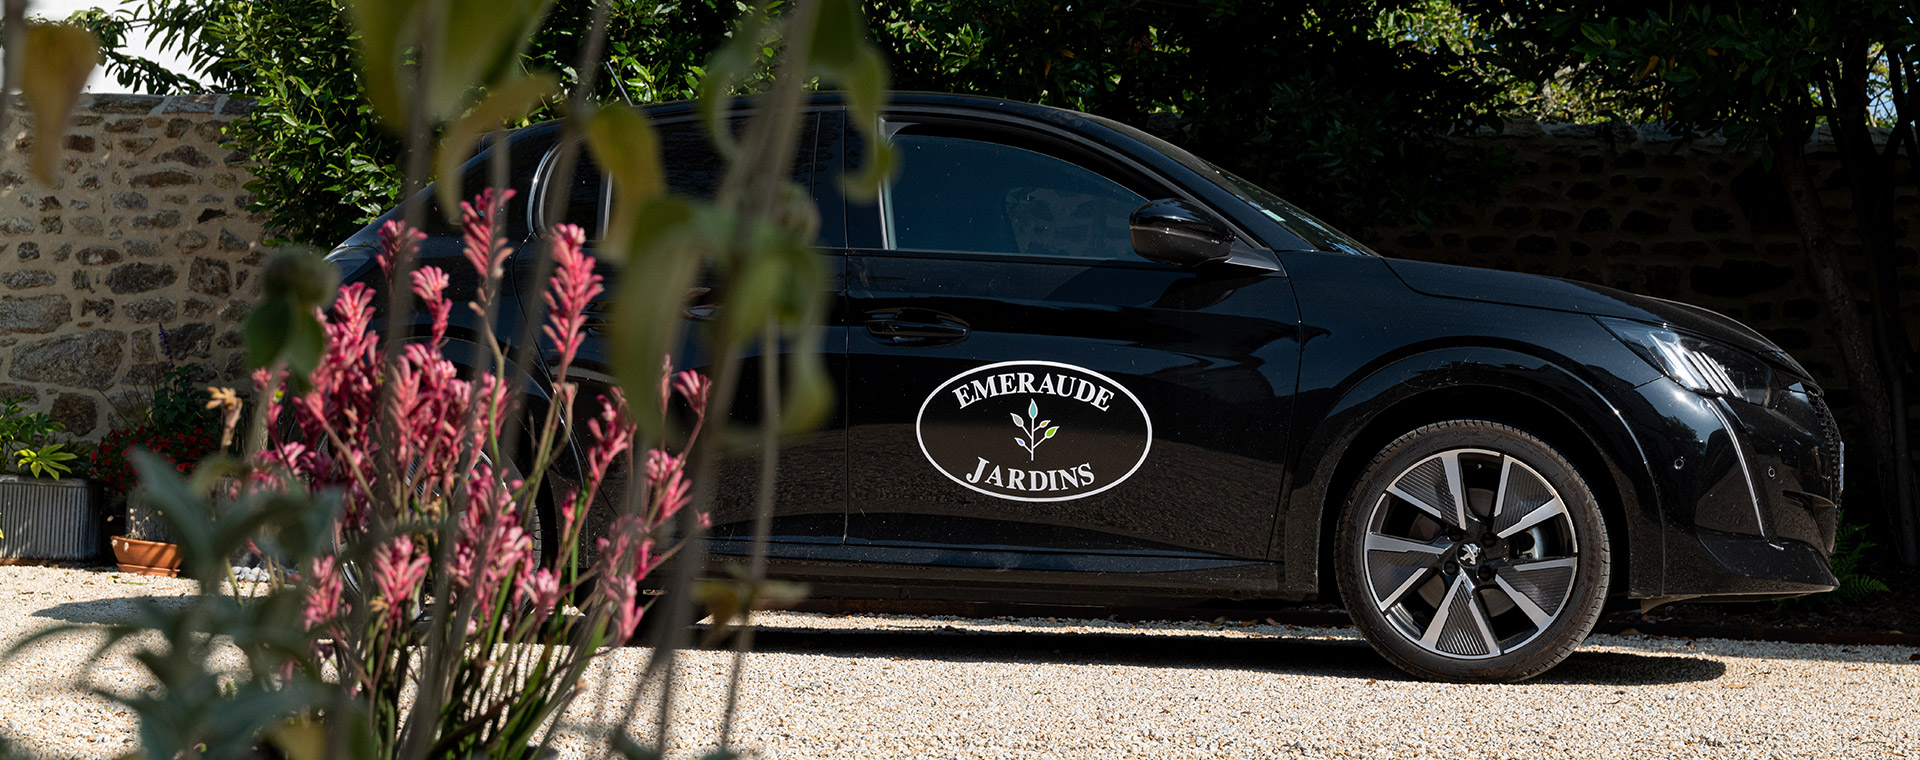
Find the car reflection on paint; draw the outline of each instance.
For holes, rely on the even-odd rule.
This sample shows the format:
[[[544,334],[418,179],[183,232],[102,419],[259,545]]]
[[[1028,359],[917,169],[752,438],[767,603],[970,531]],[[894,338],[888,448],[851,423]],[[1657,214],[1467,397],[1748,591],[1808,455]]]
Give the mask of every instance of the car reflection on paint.
[[[1604,606],[1706,597],[1768,598],[1826,591],[1841,483],[1841,444],[1820,390],[1795,360],[1747,327],[1702,309],[1566,280],[1383,258],[1286,202],[1163,141],[1107,119],[1033,105],[952,95],[896,94],[884,118],[903,169],[872,204],[843,198],[836,180],[866,154],[834,95],[816,96],[805,117],[793,179],[815,201],[821,220],[818,249],[832,275],[825,360],[843,401],[827,426],[782,445],[770,549],[774,570],[827,596],[1116,606],[1340,600],[1381,655],[1421,677],[1467,681],[1522,681],[1562,661],[1591,630]],[[567,187],[555,186],[557,124],[523,128],[467,166],[463,190],[483,187],[487,155],[506,150],[515,189],[507,234],[523,241],[564,220],[598,231],[612,188],[583,154]],[[723,165],[689,103],[651,106],[672,191],[711,197]],[[710,549],[721,557],[746,551],[756,470],[744,460],[721,475]],[[531,303],[526,257],[514,256],[498,335],[507,340]],[[345,278],[371,280],[372,225],[332,254]],[[600,322],[592,322],[578,362],[588,398],[606,381]],[[431,227],[421,257],[459,262],[458,230]],[[712,316],[710,294],[688,303],[690,320]],[[736,415],[757,414],[751,391],[736,401]]]

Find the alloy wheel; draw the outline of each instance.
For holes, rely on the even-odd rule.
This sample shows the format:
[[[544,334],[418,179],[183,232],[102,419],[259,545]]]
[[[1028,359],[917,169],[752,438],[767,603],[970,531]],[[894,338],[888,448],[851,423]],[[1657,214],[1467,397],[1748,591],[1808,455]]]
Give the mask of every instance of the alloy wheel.
[[[1566,612],[1580,566],[1578,535],[1566,502],[1551,482],[1528,464],[1508,454],[1484,448],[1454,448],[1427,457],[1398,473],[1374,502],[1365,522],[1362,568],[1372,603],[1393,630],[1419,648],[1441,657],[1465,660],[1494,658],[1527,647]]]

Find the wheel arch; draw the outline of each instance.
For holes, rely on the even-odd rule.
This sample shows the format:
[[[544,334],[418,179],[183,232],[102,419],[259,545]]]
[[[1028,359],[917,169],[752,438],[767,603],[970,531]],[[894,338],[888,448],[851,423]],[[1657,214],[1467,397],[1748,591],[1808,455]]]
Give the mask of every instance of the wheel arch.
[[[1506,349],[1448,349],[1410,356],[1371,373],[1349,387],[1312,432],[1301,452],[1338,452],[1331,467],[1304,459],[1298,467],[1274,549],[1279,557],[1313,557],[1313,562],[1286,562],[1286,586],[1291,596],[1336,599],[1331,562],[1339,514],[1366,465],[1394,439],[1424,425],[1454,419],[1483,419],[1522,429],[1555,447],[1584,475],[1602,507],[1614,556],[1612,595],[1639,596],[1658,590],[1663,559],[1656,519],[1657,499],[1639,442],[1617,410],[1592,384],[1548,360]]]

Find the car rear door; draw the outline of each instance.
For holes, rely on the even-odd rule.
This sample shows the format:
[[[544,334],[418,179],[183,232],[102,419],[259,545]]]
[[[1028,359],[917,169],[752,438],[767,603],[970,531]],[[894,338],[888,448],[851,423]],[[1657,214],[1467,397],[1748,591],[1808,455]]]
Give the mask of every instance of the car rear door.
[[[838,544],[843,540],[846,501],[845,419],[838,409],[817,431],[786,438],[779,453],[772,554],[778,556],[813,545]],[[813,195],[822,222],[816,247],[827,275],[823,298],[837,304],[844,289],[844,208],[836,181],[841,160],[839,142],[843,117],[838,107],[824,106],[809,110],[802,125],[791,179]],[[690,113],[655,120],[669,192],[709,200],[717,190],[727,164],[698,120]],[[711,512],[713,552],[726,555],[751,537],[759,466],[756,452],[739,452],[720,461]],[[612,297],[618,292],[619,266],[602,257],[596,270],[607,279],[605,295],[588,310],[587,334],[573,375],[582,383],[574,430],[584,437],[585,419],[599,408],[591,400],[613,382],[607,366],[607,330],[613,318]],[[612,191],[584,149],[577,161],[564,219],[598,230]],[[712,375],[714,358],[703,351],[702,326],[711,323],[723,295],[709,280],[692,292],[686,312],[690,336],[682,352],[673,358],[678,369],[696,369]],[[757,340],[742,346],[741,373],[731,415],[737,424],[755,425],[759,416],[758,378],[764,360]],[[835,385],[844,383],[845,325],[830,321],[823,325],[826,367]],[[624,483],[609,482],[600,509],[609,509],[624,492]],[[544,227],[543,209],[536,210],[535,227]],[[530,291],[522,299],[531,308],[538,296]],[[744,115],[730,122],[737,133],[744,125]],[[543,351],[552,354],[552,346],[543,341]],[[823,309],[831,321],[835,309]]]
[[[899,150],[902,171],[874,205],[849,206],[847,408],[850,507],[847,551],[866,547],[869,560],[1036,569],[1123,570],[1126,557],[1265,559],[1280,488],[1283,436],[1297,375],[1297,317],[1290,285],[1282,272],[1224,266],[1195,270],[1146,261],[1131,251],[1127,217],[1139,204],[1184,193],[1119,155],[1051,129],[938,115],[895,114],[886,125]]]

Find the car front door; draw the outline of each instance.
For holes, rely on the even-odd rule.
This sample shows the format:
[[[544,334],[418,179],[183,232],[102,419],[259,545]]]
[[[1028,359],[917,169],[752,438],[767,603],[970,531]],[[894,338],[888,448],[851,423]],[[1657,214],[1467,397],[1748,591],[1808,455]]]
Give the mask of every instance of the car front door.
[[[1225,265],[1185,268],[1143,260],[1131,250],[1128,215],[1149,200],[1181,195],[1176,188],[1120,156],[1058,134],[928,116],[893,118],[887,126],[899,151],[901,172],[873,206],[849,206],[847,276],[848,551],[866,546],[870,560],[1037,569],[1102,570],[1128,557],[1265,559],[1281,483],[1282,440],[1297,377],[1298,321],[1291,286],[1282,272]]]

